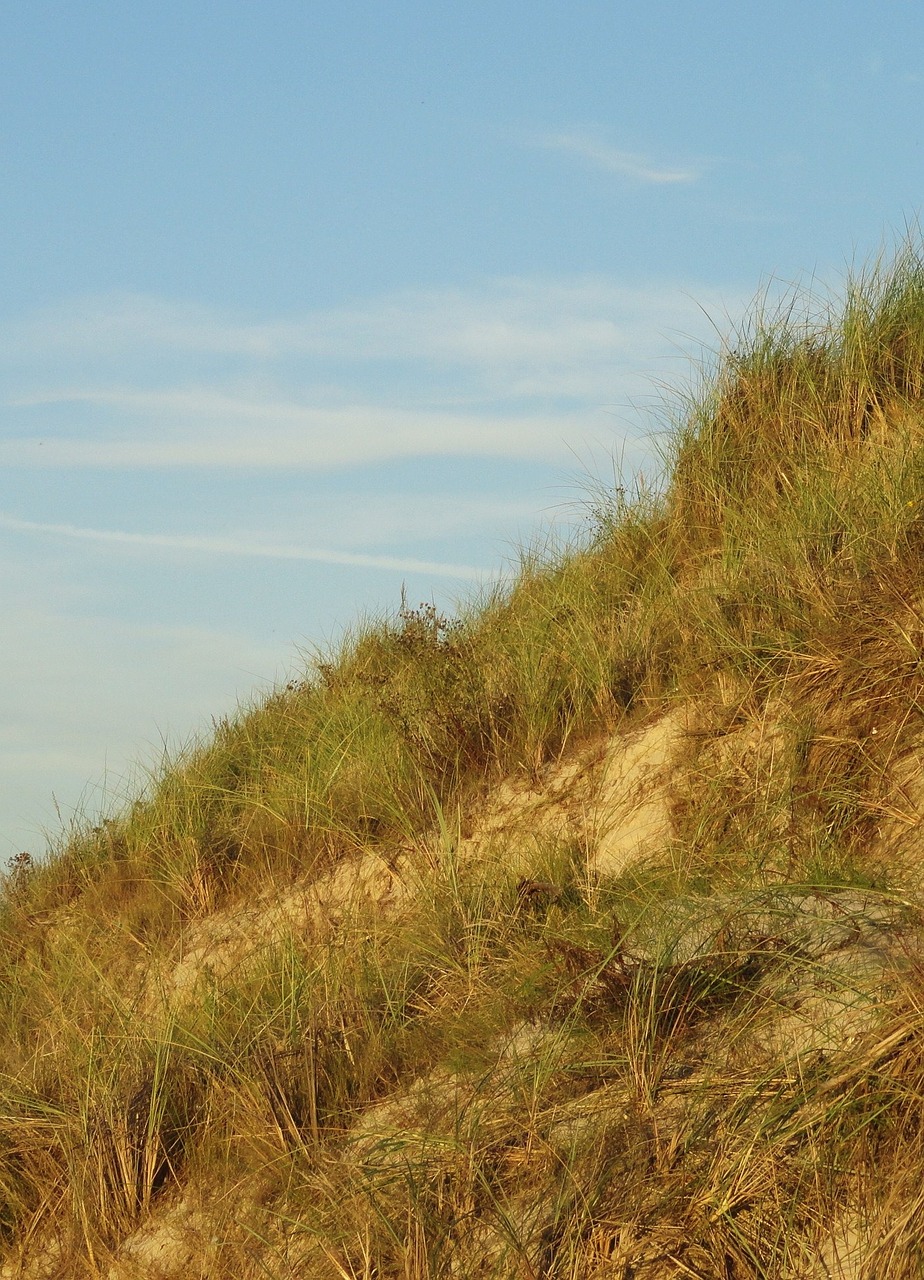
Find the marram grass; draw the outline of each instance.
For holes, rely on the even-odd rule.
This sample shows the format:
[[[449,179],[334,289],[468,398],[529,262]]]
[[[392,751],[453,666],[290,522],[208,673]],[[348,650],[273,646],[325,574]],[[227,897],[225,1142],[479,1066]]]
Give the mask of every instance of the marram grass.
[[[893,260],[850,282],[840,307],[786,306],[751,316],[700,395],[679,400],[663,486],[601,502],[582,544],[525,559],[517,582],[448,619],[426,605],[359,629],[335,652],[168,764],[137,800],[99,825],[66,833],[42,862],[11,865],[0,905],[0,1228],[9,1276],[341,1277],[353,1280],[484,1276],[566,1280],[924,1275],[924,1016],[920,943],[924,604],[924,257],[912,241]],[[655,857],[601,876],[583,842],[537,828],[525,843],[470,841],[474,814],[511,779],[540,791],[552,768],[669,715],[686,717],[670,801],[672,835]],[[231,920],[253,929],[274,905],[366,863],[390,870],[401,892],[387,912],[368,896],[342,906],[334,927],[281,928],[232,965],[202,962],[180,989],[177,966]]]

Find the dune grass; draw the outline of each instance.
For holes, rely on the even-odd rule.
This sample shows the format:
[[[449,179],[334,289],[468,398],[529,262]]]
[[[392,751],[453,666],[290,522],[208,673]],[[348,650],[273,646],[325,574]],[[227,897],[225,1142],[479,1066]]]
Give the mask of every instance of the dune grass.
[[[158,1274],[144,1253],[146,1221],[168,1222],[175,1276],[371,1277],[671,1277],[922,1276],[919,1223],[924,1166],[924,1014],[918,941],[924,614],[924,256],[912,240],[894,258],[850,282],[841,303],[756,310],[701,393],[678,398],[664,485],[601,503],[581,544],[524,559],[516,582],[449,619],[425,604],[363,628],[291,684],[230,719],[168,766],[124,812],[62,838],[44,862],[11,864],[0,903],[0,1227],[10,1258],[65,1276]],[[690,710],[683,760],[670,798],[674,837],[656,860],[601,879],[581,844],[540,833],[515,850],[501,833],[475,851],[466,842],[478,807],[505,779],[540,788],[556,762],[681,707]],[[228,971],[202,970],[178,999],[168,976],[215,922],[239,919],[366,857],[397,870],[406,892],[394,911],[360,899],[330,928],[282,929]],[[867,926],[872,903],[889,914],[890,963],[872,975],[845,970],[805,932],[808,907]],[[823,995],[841,1029],[824,1040],[799,1031],[800,1012]],[[836,1271],[837,1251],[864,1255],[854,1272]]]

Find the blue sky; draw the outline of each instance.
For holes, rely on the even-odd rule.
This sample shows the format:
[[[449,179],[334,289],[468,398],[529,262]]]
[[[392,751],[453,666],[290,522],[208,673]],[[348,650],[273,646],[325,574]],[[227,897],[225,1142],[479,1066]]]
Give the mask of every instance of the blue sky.
[[[767,279],[835,281],[851,261],[864,261],[919,214],[922,197],[924,8],[911,3],[528,3],[215,2],[31,3],[4,7],[0,62],[0,747],[0,856],[43,845],[41,830],[119,798],[134,770],[297,667],[299,650],[334,639],[353,618],[395,606],[401,594],[448,604],[504,569],[514,547],[579,511],[582,474],[645,466],[657,385],[685,376],[702,343],[713,346]]]

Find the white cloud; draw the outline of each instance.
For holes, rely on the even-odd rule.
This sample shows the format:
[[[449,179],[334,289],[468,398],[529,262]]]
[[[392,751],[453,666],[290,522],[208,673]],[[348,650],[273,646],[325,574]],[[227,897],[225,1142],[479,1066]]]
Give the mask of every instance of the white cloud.
[[[366,301],[360,306],[323,309],[277,321],[246,320],[218,310],[187,303],[137,295],[110,295],[73,300],[0,329],[0,361],[63,354],[147,358],[172,354],[239,357],[260,364],[300,357],[344,360],[356,365],[371,361],[395,361],[495,368],[549,361],[558,367],[648,351],[666,327],[673,329],[694,317],[702,305],[722,307],[715,289],[657,285],[637,289],[594,276],[567,279],[499,278],[469,289],[406,290]]]
[[[334,308],[279,322],[244,321],[217,310],[149,298],[112,297],[73,302],[0,332],[0,388],[5,387],[6,419],[0,439],[0,460],[6,466],[293,468],[307,470],[425,456],[541,459],[561,464],[570,451],[613,427],[602,419],[614,404],[636,401],[649,389],[652,371],[668,380],[682,369],[680,353],[696,334],[709,334],[703,308],[722,315],[723,303],[717,292],[666,285],[632,289],[598,276],[560,280],[501,279],[467,290],[403,291],[351,308]]]
[[[610,146],[589,133],[572,131],[537,134],[529,138],[533,145],[548,150],[559,151],[576,156],[593,167],[643,184],[660,185],[690,184],[702,178],[702,167],[689,165],[668,167],[657,163],[649,157]]]
[[[273,399],[241,398],[210,389],[155,391],[102,388],[58,390],[16,399],[15,406],[85,405],[106,412],[103,422],[80,435],[14,436],[0,442],[0,460],[4,465],[112,468],[281,468],[316,469],[381,462],[396,458],[462,456],[559,460],[566,454],[567,443],[586,427],[586,418],[576,414],[535,416],[494,413],[472,414],[360,405],[343,408],[321,408]],[[114,415],[116,426],[107,426]]]
[[[256,539],[194,535],[156,534],[86,528],[72,525],[23,520],[0,514],[0,528],[14,532],[160,551],[291,561],[301,561],[347,567],[368,568],[409,574],[420,573],[432,576],[483,581],[493,576],[487,571],[470,566],[405,557],[382,556],[270,543]]]

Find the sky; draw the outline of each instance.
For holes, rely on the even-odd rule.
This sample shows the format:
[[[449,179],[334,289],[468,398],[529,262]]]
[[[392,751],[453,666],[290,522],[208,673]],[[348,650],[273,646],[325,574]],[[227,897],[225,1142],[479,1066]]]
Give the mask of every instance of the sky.
[[[771,281],[831,283],[878,252],[921,213],[924,102],[924,8],[918,3],[568,0],[391,1],[199,0],[33,0],[0,8],[0,862],[122,802],[162,760],[302,667],[358,620],[395,611],[402,597],[452,609],[512,570],[518,548],[575,528],[595,487],[653,469],[667,388],[688,381]]]

